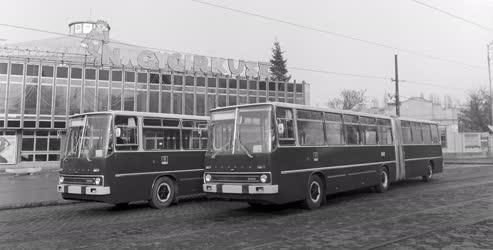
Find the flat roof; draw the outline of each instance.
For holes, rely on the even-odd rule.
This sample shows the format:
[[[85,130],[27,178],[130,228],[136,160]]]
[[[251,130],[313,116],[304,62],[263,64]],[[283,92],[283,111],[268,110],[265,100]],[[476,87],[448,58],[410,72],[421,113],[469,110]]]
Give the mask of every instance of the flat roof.
[[[80,116],[89,115],[104,114],[117,115],[138,116],[152,117],[161,118],[184,119],[199,120],[208,120],[209,116],[184,115],[179,114],[161,113],[146,112],[130,111],[126,111],[117,110],[113,111],[107,111],[89,112],[78,114],[71,115],[70,118],[74,118]]]

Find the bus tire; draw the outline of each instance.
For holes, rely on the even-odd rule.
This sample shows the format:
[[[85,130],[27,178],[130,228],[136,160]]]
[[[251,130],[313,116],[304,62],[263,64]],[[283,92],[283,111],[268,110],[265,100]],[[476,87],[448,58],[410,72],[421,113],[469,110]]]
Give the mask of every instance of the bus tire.
[[[309,209],[310,210],[315,209],[320,207],[323,201],[323,197],[325,197],[324,187],[322,182],[319,176],[315,174],[314,174],[310,176],[307,188],[307,192],[306,197],[302,204],[305,209]]]
[[[386,192],[389,188],[389,177],[387,168],[383,167],[382,167],[380,171],[379,182],[379,184],[375,186],[375,191],[379,192],[377,193],[382,193]]]
[[[431,164],[432,163],[428,163],[427,168],[426,166],[426,171],[425,175],[422,176],[422,181],[427,182],[431,181],[433,174],[433,168]]]
[[[174,181],[168,177],[161,177],[155,181],[153,186],[151,199],[149,201],[149,205],[153,208],[160,209],[165,208],[171,205],[171,204],[175,198],[176,187]]]

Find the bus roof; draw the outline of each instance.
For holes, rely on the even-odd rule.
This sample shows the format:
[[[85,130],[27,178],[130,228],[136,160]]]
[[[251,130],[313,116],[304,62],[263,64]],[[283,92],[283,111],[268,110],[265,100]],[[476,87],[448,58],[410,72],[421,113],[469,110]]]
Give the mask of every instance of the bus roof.
[[[197,120],[209,120],[209,116],[184,115],[179,114],[159,113],[146,112],[128,111],[101,111],[97,112],[88,112],[80,114],[76,114],[69,117],[73,118],[86,115],[104,114],[115,115],[139,116],[149,117],[160,118],[184,119]]]
[[[342,114],[363,116],[387,119],[398,118],[396,119],[414,122],[427,123],[434,124],[438,124],[438,122],[427,120],[414,119],[414,118],[399,117],[384,115],[375,114],[348,110],[343,110],[328,108],[314,107],[306,105],[301,104],[297,104],[278,102],[266,102],[264,103],[243,104],[232,106],[222,107],[213,109],[210,111],[217,111],[231,109],[238,107],[248,107],[255,106],[270,105],[278,107],[282,107],[300,109],[310,110],[324,112],[338,113]]]

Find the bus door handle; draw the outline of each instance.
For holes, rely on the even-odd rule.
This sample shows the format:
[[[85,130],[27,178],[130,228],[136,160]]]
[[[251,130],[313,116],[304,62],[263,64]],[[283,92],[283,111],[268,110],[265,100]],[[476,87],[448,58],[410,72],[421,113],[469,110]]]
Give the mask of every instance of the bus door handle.
[[[318,152],[313,152],[313,161],[318,162],[319,158]]]
[[[161,164],[164,165],[168,165],[168,156],[161,156]]]

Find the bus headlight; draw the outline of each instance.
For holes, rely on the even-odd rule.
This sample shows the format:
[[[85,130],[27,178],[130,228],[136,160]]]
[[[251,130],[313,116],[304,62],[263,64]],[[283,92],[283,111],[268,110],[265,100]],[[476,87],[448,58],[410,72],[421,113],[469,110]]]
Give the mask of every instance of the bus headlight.
[[[210,182],[212,178],[210,174],[206,174],[205,176],[205,180],[206,182]]]
[[[59,176],[59,184],[62,184],[64,181],[64,177],[63,176]]]
[[[260,176],[260,181],[263,183],[267,182],[267,177],[268,179],[267,175],[263,174]]]
[[[94,178],[96,179],[94,180],[96,185],[100,185],[101,183],[101,178],[100,177],[96,177],[98,178]]]

